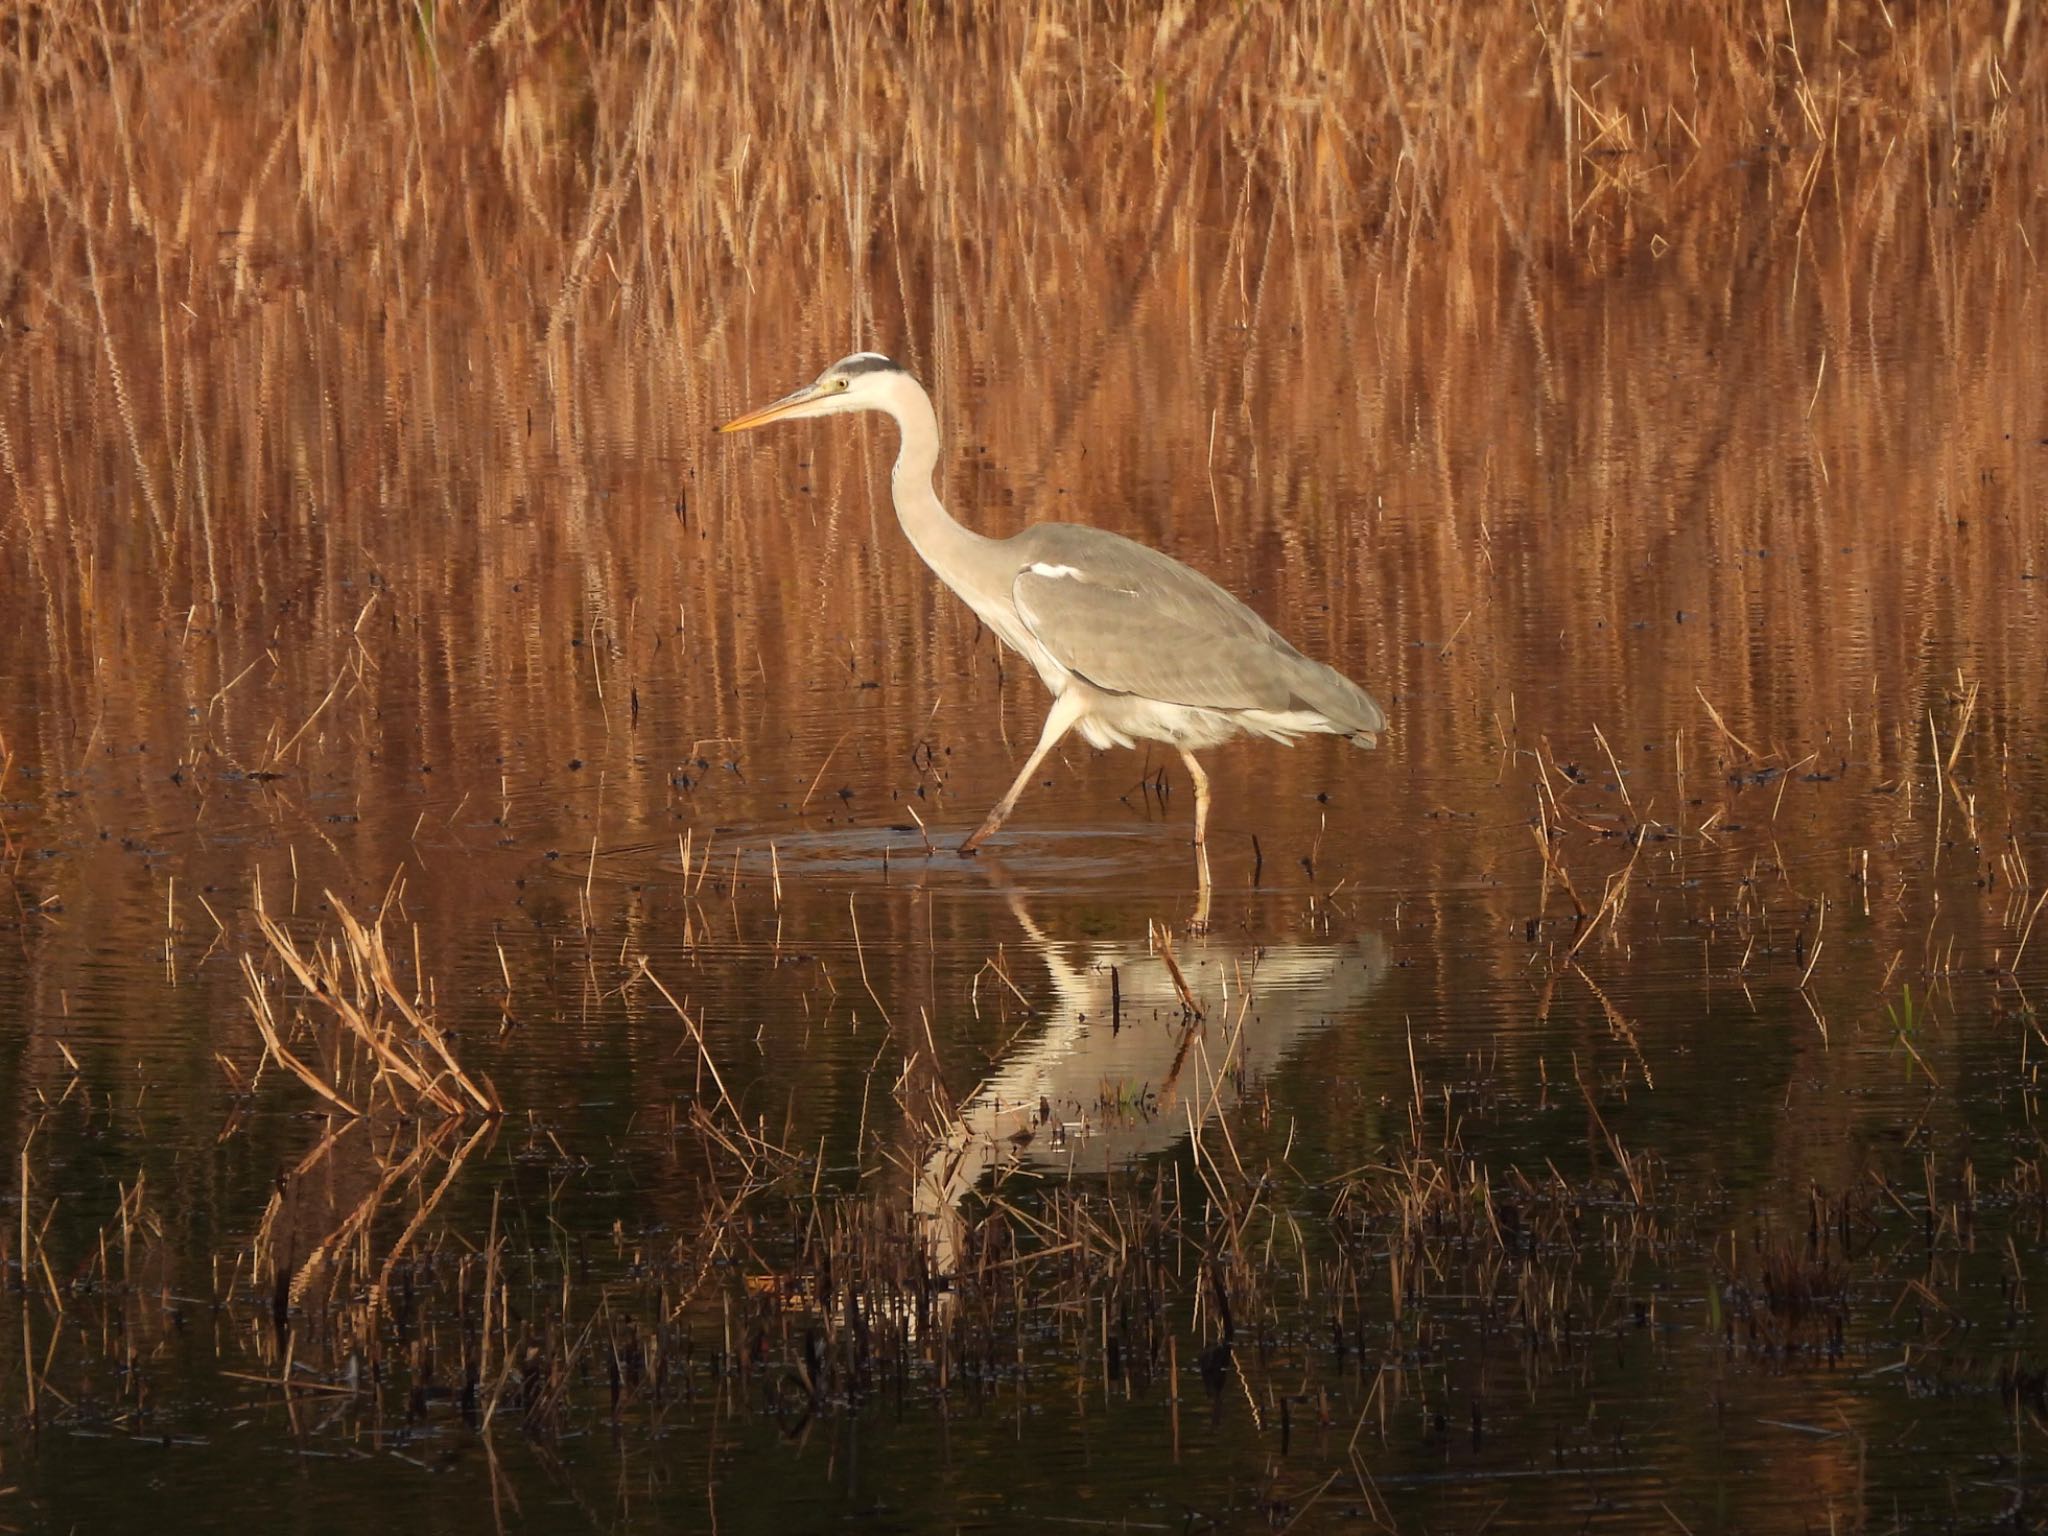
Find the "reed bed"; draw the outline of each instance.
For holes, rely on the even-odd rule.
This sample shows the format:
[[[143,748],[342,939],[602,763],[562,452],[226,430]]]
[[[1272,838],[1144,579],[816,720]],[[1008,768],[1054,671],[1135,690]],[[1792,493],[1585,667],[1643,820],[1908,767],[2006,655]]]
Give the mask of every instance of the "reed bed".
[[[1768,8],[1644,3],[1601,8],[1137,11],[1102,5],[937,14],[844,4],[809,26],[779,10],[405,15],[347,7],[40,8],[10,21],[0,72],[0,160],[19,216],[0,227],[0,578],[26,620],[0,630],[2,779],[45,843],[85,845],[75,863],[8,865],[14,910],[79,917],[131,880],[81,783],[126,792],[138,828],[224,818],[304,857],[313,889],[519,837],[568,853],[831,808],[952,820],[992,799],[1037,700],[899,546],[863,433],[751,457],[708,445],[709,424],[853,344],[896,348],[940,390],[962,515],[995,532],[1052,512],[1153,539],[1243,590],[1307,644],[1400,701],[1400,771],[1356,775],[1343,819],[1409,826],[1417,803],[1489,815],[1505,750],[1523,816],[1528,763],[1618,763],[1658,785],[1631,813],[1686,831],[1732,816],[1746,767],[1854,759],[1879,783],[1911,783],[1958,665],[1983,692],[1961,768],[2017,762],[2015,826],[2042,800],[2014,745],[2048,709],[2048,670],[2016,635],[2039,615],[2042,375],[2029,348],[2040,213],[2028,166],[2044,93],[2038,23],[2023,6]],[[1263,836],[1290,870],[1321,835],[1303,800],[1330,787],[1329,761],[1308,752],[1223,761],[1218,800],[1293,818]],[[1506,859],[1483,840],[1415,839],[1431,885],[1494,879]],[[1835,796],[1828,842],[1881,849],[1892,831],[1885,801]],[[200,854],[183,890],[242,889],[248,861]],[[1243,827],[1224,827],[1227,879],[1261,861]],[[1626,892],[1564,865],[1589,913]]]
[[[1975,591],[2032,554],[2014,518],[2038,482],[2003,434],[2039,415],[2040,381],[2010,347],[2039,225],[2026,168],[2044,91],[2038,28],[2023,6],[1766,8],[1635,3],[1602,8],[1130,11],[1107,5],[937,14],[849,3],[807,26],[769,5],[688,13],[391,14],[338,5],[25,12],[0,65],[0,157],[19,216],[0,235],[0,290],[14,338],[0,383],[1,560],[33,623],[9,635],[10,739],[52,762],[121,740],[243,775],[301,768],[396,713],[420,722],[417,745],[354,759],[351,780],[397,790],[403,760],[507,754],[460,704],[476,688],[530,695],[534,717],[590,724],[550,735],[543,761],[567,761],[639,706],[688,709],[691,740],[751,742],[758,723],[731,702],[742,677],[814,689],[834,656],[892,657],[914,719],[987,665],[872,511],[868,453],[823,448],[811,482],[823,514],[755,516],[775,485],[704,446],[710,422],[853,344],[896,347],[940,389],[963,450],[997,439],[1002,462],[955,487],[977,521],[1001,529],[1073,489],[1083,516],[1155,538],[1220,571],[1285,552],[1274,606],[1324,617],[1324,648],[1399,695],[1432,681],[1394,637],[1461,637],[1460,705],[1405,724],[1420,755],[1470,754],[1541,661],[1549,594],[1569,594],[1589,671],[1622,676],[1633,622],[1695,600],[1683,589],[1640,603],[1618,581],[1628,559],[1675,542],[1674,571],[1789,543],[1856,550],[1830,591],[1797,559],[1756,568],[1666,646],[1624,702],[1662,739],[1702,721],[1679,677],[1725,666],[1717,701],[1742,726],[1867,714],[1862,668],[1821,655],[1810,670],[1729,654],[1705,639],[1760,601],[1789,629],[1827,600],[1878,637],[1878,696],[1908,725],[1931,677],[1895,635],[1956,625],[1996,656],[1987,605],[1932,606],[1911,576],[1935,568]],[[1944,371],[1910,441],[1861,427],[1926,382],[1891,362],[1917,353]],[[842,561],[881,599],[851,610],[777,600]],[[1838,484],[1896,484],[1895,537],[1861,538]],[[1487,486],[1545,484],[1551,460],[1574,466],[1573,506],[1490,506]],[[2043,703],[2029,667],[1988,679],[2003,710]],[[659,775],[621,772],[619,793],[645,818],[664,798]],[[1386,509],[1424,500],[1431,515],[1398,540],[1369,536]],[[1767,353],[1752,316],[1779,305],[1802,341]],[[1104,454],[1127,401],[1167,424]],[[36,739],[30,721],[96,720],[83,743]],[[1600,340],[1560,321],[1585,304],[1616,306]],[[1559,402],[1590,388],[1608,405],[1569,423]],[[989,741],[971,715],[940,717],[950,741]],[[1700,422],[1681,442],[1655,428],[1676,409]]]

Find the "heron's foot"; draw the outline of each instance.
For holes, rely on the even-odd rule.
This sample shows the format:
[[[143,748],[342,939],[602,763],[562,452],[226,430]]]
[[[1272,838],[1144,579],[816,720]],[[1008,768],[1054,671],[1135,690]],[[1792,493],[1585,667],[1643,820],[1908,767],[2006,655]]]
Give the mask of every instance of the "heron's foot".
[[[1007,807],[997,807],[984,821],[978,829],[960,844],[958,851],[962,856],[970,856],[976,853],[981,845],[999,829],[1006,818]]]

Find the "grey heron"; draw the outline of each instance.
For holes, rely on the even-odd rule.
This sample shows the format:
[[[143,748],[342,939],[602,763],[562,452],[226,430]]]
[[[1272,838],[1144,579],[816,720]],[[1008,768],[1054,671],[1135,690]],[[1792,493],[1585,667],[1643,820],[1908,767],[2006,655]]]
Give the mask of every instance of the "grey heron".
[[[728,434],[780,421],[851,412],[878,411],[894,419],[901,439],[891,478],[892,500],[903,530],[918,554],[1000,640],[1030,662],[1054,697],[1036,745],[1008,791],[959,849],[971,854],[1003,824],[1040,763],[1072,728],[1096,748],[1132,747],[1140,737],[1173,746],[1185,764],[1195,791],[1194,842],[1204,909],[1211,881],[1205,845],[1211,787],[1194,753],[1246,733],[1290,743],[1299,734],[1341,735],[1363,749],[1373,747],[1387,723],[1381,706],[1351,679],[1304,655],[1244,604],[1205,576],[1164,554],[1113,532],[1067,523],[1036,523],[1007,538],[986,537],[961,525],[943,507],[931,484],[941,441],[931,397],[909,372],[883,355],[858,352],[831,365],[814,382],[718,428]]]

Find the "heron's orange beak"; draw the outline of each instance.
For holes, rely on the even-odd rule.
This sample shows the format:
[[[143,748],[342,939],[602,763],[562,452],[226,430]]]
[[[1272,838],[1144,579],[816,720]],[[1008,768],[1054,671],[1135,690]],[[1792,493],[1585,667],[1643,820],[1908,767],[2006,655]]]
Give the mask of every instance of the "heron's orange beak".
[[[759,427],[785,418],[825,394],[815,385],[807,385],[776,401],[726,422],[717,429],[719,433],[734,433]]]

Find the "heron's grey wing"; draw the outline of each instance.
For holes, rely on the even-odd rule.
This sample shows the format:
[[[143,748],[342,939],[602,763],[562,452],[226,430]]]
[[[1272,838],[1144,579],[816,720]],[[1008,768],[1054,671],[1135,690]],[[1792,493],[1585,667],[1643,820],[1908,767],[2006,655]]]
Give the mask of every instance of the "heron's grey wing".
[[[1336,671],[1305,657],[1246,606],[1202,575],[1146,546],[1097,530],[1064,525],[1039,525],[1018,551],[1022,563],[1012,582],[1014,608],[1040,645],[1063,667],[1101,689],[1188,706],[1224,710],[1317,710],[1348,734],[1374,735],[1386,726],[1376,701]]]

